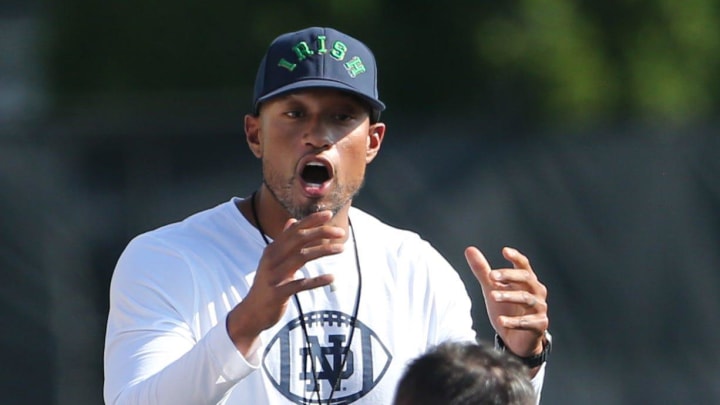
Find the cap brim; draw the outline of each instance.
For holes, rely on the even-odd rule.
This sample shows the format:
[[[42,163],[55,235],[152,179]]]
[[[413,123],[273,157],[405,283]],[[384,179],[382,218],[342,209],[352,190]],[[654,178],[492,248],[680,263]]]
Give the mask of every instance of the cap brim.
[[[258,112],[259,104],[275,97],[297,90],[311,88],[329,88],[336,89],[350,93],[359,97],[368,102],[373,110],[378,114],[385,109],[385,105],[379,100],[365,94],[350,86],[342,82],[325,79],[309,79],[305,80],[297,81],[277,89],[257,99],[254,106],[255,112]]]

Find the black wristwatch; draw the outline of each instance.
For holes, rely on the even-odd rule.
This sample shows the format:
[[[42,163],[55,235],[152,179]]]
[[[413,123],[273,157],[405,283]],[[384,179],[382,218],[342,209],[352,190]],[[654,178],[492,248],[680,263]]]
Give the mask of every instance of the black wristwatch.
[[[543,350],[539,354],[527,357],[520,357],[509,351],[507,352],[513,355],[517,358],[521,360],[527,367],[532,368],[538,367],[547,361],[548,356],[552,349],[552,335],[546,330],[544,334],[543,345]],[[495,336],[495,347],[502,351],[506,351],[506,346],[504,342],[497,333]]]

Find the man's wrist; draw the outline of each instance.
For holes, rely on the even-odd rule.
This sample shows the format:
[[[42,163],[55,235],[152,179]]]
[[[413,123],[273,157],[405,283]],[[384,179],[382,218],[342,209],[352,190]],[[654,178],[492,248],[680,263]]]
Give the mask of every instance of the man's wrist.
[[[552,349],[552,337],[546,329],[543,336],[542,349],[540,353],[533,355],[524,357],[516,354],[509,350],[500,336],[496,332],[495,337],[495,347],[499,350],[509,353],[520,360],[524,364],[531,369],[538,367],[547,361],[548,356]]]

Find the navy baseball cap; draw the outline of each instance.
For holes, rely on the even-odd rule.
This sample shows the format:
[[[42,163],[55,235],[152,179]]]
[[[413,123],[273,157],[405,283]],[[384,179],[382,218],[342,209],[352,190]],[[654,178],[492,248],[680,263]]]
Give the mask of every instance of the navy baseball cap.
[[[296,32],[286,33],[273,40],[260,64],[255,81],[253,101],[253,112],[257,115],[261,103],[274,97],[296,90],[308,88],[331,88],[349,92],[368,102],[372,110],[372,119],[376,121],[386,105],[378,99],[376,61],[370,49],[357,39],[331,28],[311,27]]]

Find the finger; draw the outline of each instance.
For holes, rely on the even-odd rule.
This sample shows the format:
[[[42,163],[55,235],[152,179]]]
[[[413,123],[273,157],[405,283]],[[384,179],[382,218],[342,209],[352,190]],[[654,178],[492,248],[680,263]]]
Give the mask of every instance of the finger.
[[[302,264],[297,268],[301,267],[305,263],[321,257],[338,254],[344,251],[344,243],[328,243],[314,246],[306,246],[300,249],[297,254],[293,255],[294,257],[290,260],[297,260]]]
[[[334,276],[331,274],[324,274],[316,277],[304,278],[290,281],[280,286],[280,293],[288,297],[289,297],[299,292],[305,291],[329,285],[334,281]]]
[[[525,290],[536,296],[546,300],[548,295],[546,286],[540,282],[535,274],[527,270],[505,269],[494,269],[491,274],[492,278],[501,286],[509,290]]]
[[[311,246],[288,246],[291,244],[279,245],[274,245],[267,248],[264,262],[270,274],[272,274],[271,280],[278,283],[281,280],[291,279],[296,271],[308,262],[321,257],[333,255],[340,253],[344,250],[344,244],[340,242]],[[282,253],[275,249],[283,246]]]
[[[342,227],[327,224],[332,217],[332,212],[327,210],[314,213],[300,220],[290,219],[286,222],[284,230],[280,238],[290,239],[293,246],[290,248],[294,250],[307,245],[316,245],[330,242],[339,239],[344,239],[346,232]]]
[[[519,269],[523,269],[530,272],[534,273],[531,266],[528,258],[516,249],[509,247],[505,247],[502,251],[503,256],[509,261],[513,264],[514,268]]]
[[[517,285],[519,284],[527,286],[532,293],[543,297],[547,297],[547,287],[541,283],[531,266],[529,259],[516,249],[510,247],[506,247],[501,251],[504,257],[513,264],[514,270],[508,269],[497,269],[493,271],[492,275],[497,282],[509,285],[513,284]]]
[[[490,276],[491,268],[485,257],[476,247],[471,246],[465,249],[465,254],[466,260],[473,273],[478,281],[484,289],[491,288],[492,284]]]
[[[343,228],[325,224],[331,215],[331,211],[321,211],[304,218],[300,221],[293,219],[288,220],[285,225],[285,229],[281,235],[268,247],[274,251],[274,256],[281,262],[300,251],[300,259],[306,254],[303,250],[310,247],[323,246],[327,245],[329,254],[335,253],[339,253],[338,246],[343,244],[346,233]]]
[[[332,219],[332,211],[328,210],[323,210],[311,214],[299,220],[291,218],[286,222],[284,230],[286,230],[292,227],[301,228],[310,228],[318,226],[326,223]]]
[[[546,314],[527,314],[529,315],[516,316],[512,317],[506,316],[499,316],[498,319],[499,324],[504,328],[522,330],[531,330],[541,334],[548,329],[549,324],[549,320]]]
[[[301,246],[319,245],[326,243],[343,243],[345,236],[345,230],[340,227],[328,225],[323,225],[310,228],[298,229],[295,238],[295,242]]]
[[[529,286],[538,279],[533,273],[523,269],[494,269],[491,275],[493,279],[497,282],[508,284],[512,284]]]
[[[534,295],[526,291],[508,291],[510,290],[500,291],[491,291],[491,295],[496,302],[503,303],[509,303],[522,305],[532,310],[537,313],[542,313],[547,311],[547,302],[540,297]]]
[[[284,231],[288,230],[291,226],[298,222],[298,220],[294,218],[291,218],[287,220],[283,228],[283,232]]]

